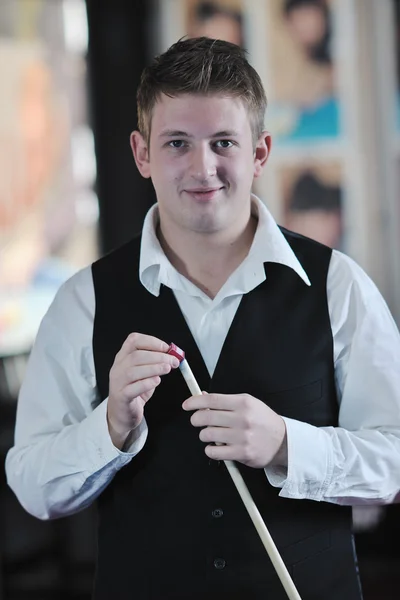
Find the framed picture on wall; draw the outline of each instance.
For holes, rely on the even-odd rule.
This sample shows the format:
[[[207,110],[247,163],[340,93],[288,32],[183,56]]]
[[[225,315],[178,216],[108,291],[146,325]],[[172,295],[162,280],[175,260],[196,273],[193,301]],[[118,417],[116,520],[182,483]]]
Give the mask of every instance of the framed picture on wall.
[[[187,35],[191,37],[199,37],[203,36],[214,38],[222,39],[241,46],[245,45],[243,21],[243,10],[240,0],[219,0],[214,1],[196,0],[190,0],[185,3],[185,23]]]
[[[269,87],[268,92],[270,99],[268,126],[275,137],[276,144],[288,146],[310,144],[335,141],[342,133],[340,118],[340,103],[336,86],[336,67],[333,49],[334,21],[332,12],[333,8],[333,0],[308,1],[300,0],[270,0],[266,4],[267,17],[265,42],[269,63]]]
[[[293,166],[283,166],[279,168],[278,173],[279,186],[283,204],[282,219],[282,225],[293,231],[314,239],[333,248],[341,249],[342,245],[343,227],[342,200],[342,175],[340,163],[336,162],[319,163],[306,161]]]

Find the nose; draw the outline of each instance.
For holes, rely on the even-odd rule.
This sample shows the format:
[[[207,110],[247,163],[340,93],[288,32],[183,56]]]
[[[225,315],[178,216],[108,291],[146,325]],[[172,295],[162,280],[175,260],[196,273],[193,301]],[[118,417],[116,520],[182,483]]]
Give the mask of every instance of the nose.
[[[191,168],[191,176],[199,182],[205,182],[215,175],[217,171],[216,164],[216,157],[212,150],[208,145],[205,144],[193,149],[192,153]]]

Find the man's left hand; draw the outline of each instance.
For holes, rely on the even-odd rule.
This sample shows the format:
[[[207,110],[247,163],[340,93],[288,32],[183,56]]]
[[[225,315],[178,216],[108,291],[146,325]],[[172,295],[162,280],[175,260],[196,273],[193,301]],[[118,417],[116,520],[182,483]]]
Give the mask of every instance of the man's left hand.
[[[285,423],[281,416],[276,413],[260,400],[248,394],[229,395],[217,394],[204,394],[199,396],[192,396],[183,403],[183,409],[187,411],[195,411],[191,417],[191,423],[196,427],[202,427],[199,436],[202,441],[210,444],[204,449],[207,456],[215,460],[234,460],[254,468],[265,468],[268,464],[287,467],[287,448]],[[216,446],[211,444],[223,444]]]

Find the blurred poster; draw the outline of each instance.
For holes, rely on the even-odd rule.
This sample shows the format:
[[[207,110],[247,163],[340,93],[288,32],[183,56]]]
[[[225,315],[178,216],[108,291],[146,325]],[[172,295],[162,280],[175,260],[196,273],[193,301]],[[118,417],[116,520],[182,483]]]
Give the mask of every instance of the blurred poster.
[[[268,25],[266,32],[271,79],[269,92],[268,127],[274,135],[278,144],[298,144],[325,140],[330,141],[340,136],[340,110],[335,85],[335,65],[332,53],[333,15],[334,0],[268,0]]]
[[[96,257],[97,199],[94,194],[95,162],[90,130],[86,122],[84,35],[85,4],[83,0],[65,0],[57,2],[50,0],[2,0],[0,7],[0,357],[28,350],[35,336],[39,322],[61,283],[82,266]]]
[[[341,201],[342,193],[341,170],[339,164],[334,162],[325,164],[316,164],[310,163],[299,165],[282,167],[279,172],[279,180],[284,206],[284,216],[283,225],[291,230],[316,240],[332,248],[341,249],[342,245],[342,206]]]
[[[221,39],[242,46],[244,45],[242,8],[240,0],[221,0],[209,1],[187,0],[186,5],[186,30],[189,37],[199,37],[203,36],[217,39]]]

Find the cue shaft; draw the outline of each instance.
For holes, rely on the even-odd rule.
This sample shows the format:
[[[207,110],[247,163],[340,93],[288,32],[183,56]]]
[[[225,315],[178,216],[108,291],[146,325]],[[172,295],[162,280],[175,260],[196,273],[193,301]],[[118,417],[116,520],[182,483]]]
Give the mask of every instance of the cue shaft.
[[[289,599],[290,600],[302,600],[270,534],[240,472],[234,462],[229,460],[223,460],[241,498],[256,529]],[[180,370],[185,380],[192,395],[202,395],[202,392],[186,359],[183,359],[180,364]]]

